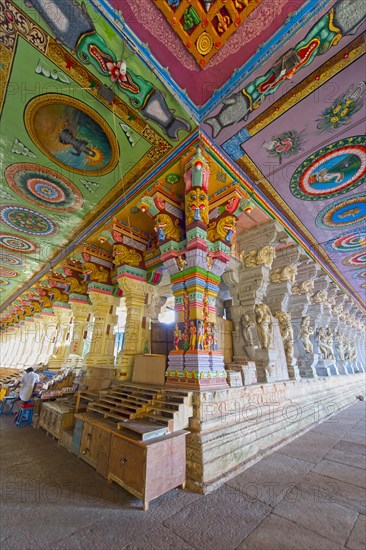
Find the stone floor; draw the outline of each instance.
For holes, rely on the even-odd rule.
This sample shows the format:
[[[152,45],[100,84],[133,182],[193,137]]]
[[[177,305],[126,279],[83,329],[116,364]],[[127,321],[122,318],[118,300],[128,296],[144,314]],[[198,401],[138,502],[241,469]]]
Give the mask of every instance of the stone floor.
[[[71,454],[40,430],[24,427],[18,430],[8,416],[0,419],[1,446],[1,519],[0,544],[2,550],[33,550],[37,548],[119,550],[174,550],[186,549],[235,550],[317,550],[364,549],[366,528],[365,489],[366,477],[365,454],[365,402],[358,401],[257,463],[213,493],[203,496],[176,489],[152,502],[147,513],[139,509],[141,502],[114,484],[110,485],[85,463]]]

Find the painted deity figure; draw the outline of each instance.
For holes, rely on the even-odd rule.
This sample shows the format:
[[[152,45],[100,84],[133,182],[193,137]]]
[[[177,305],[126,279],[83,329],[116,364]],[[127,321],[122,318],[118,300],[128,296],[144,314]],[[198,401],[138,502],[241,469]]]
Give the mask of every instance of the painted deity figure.
[[[305,352],[312,354],[314,350],[313,349],[313,344],[310,339],[310,336],[314,334],[314,330],[310,325],[310,318],[309,316],[302,318],[302,322],[300,332],[300,336],[304,346]]]
[[[196,349],[197,331],[194,321],[190,321],[189,332],[190,333],[189,348],[190,351]]]
[[[175,324],[173,340],[175,350],[179,350],[179,344],[182,338],[178,323]]]
[[[267,305],[262,303],[263,304],[257,304],[254,309],[257,329],[260,343],[262,349],[267,349],[271,348],[272,344],[272,340],[273,320],[272,315],[270,309]]]
[[[198,323],[197,334],[197,349],[199,350],[203,350],[204,348],[204,330],[202,321],[199,321]]]

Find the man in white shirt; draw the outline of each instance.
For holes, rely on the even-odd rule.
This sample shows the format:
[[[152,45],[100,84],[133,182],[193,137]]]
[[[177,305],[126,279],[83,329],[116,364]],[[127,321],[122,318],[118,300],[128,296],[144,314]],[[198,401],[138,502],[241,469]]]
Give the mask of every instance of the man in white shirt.
[[[14,419],[15,422],[18,415],[22,403],[27,402],[31,399],[34,390],[36,386],[40,379],[38,374],[33,371],[35,370],[31,367],[28,367],[22,377],[19,383],[20,385],[19,398],[16,399],[13,409],[13,412],[17,414]]]
[[[39,381],[39,374],[35,373],[33,368],[29,366],[20,381],[21,388],[20,386],[19,396],[22,401],[25,402],[29,401],[31,398],[36,385]]]

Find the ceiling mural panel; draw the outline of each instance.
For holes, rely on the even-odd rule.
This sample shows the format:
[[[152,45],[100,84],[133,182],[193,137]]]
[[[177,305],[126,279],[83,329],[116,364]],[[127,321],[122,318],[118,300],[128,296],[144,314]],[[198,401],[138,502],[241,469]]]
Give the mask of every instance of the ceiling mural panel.
[[[305,4],[304,0],[263,0],[250,2],[255,8],[229,38],[224,42],[220,41],[220,46],[212,49],[216,52],[209,61],[205,60],[204,71],[197,63],[189,50],[195,47],[194,42],[188,49],[176,33],[174,29],[175,25],[170,24],[158,8],[164,3],[170,4],[169,0],[141,0],[137,2],[133,0],[111,0],[110,4],[122,14],[123,20],[142,41],[142,47],[147,43],[152,53],[163,67],[167,67],[174,80],[196,105],[203,105],[220,88],[229,81],[235,71],[239,69],[254,54],[261,49],[272,36],[301,6]],[[225,2],[216,0],[210,3],[210,10],[221,11],[225,14]],[[102,0],[101,5],[107,4],[106,0]],[[175,10],[170,5],[168,9]]]
[[[205,67],[209,61],[246,20],[252,11],[258,7],[262,0],[229,0],[225,3],[208,0],[155,0],[156,6],[162,13],[187,50],[192,54],[201,69]]]
[[[7,0],[0,7],[1,37],[1,103],[2,107],[1,126],[2,172],[0,226],[2,252],[0,267],[9,270],[11,265],[22,265],[21,271],[11,278],[10,271],[3,271],[2,300],[7,298],[62,251],[70,241],[171,151],[194,129],[194,122],[183,110],[179,103],[138,57],[96,14],[91,7],[69,1],[47,3],[35,1],[26,3]]]

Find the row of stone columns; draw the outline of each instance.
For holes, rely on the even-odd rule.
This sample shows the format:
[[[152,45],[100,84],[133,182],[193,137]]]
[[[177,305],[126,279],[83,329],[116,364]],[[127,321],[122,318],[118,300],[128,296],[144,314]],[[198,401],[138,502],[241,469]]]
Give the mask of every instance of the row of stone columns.
[[[288,239],[276,221],[244,233],[238,240],[239,250],[242,250],[241,260],[232,270],[225,273],[223,277],[232,299],[229,312],[234,324],[233,338],[235,363],[255,362],[258,382],[271,382],[287,378],[294,379],[345,374],[365,370],[365,336],[364,317],[353,301],[340,291],[336,285],[302,249]]]

